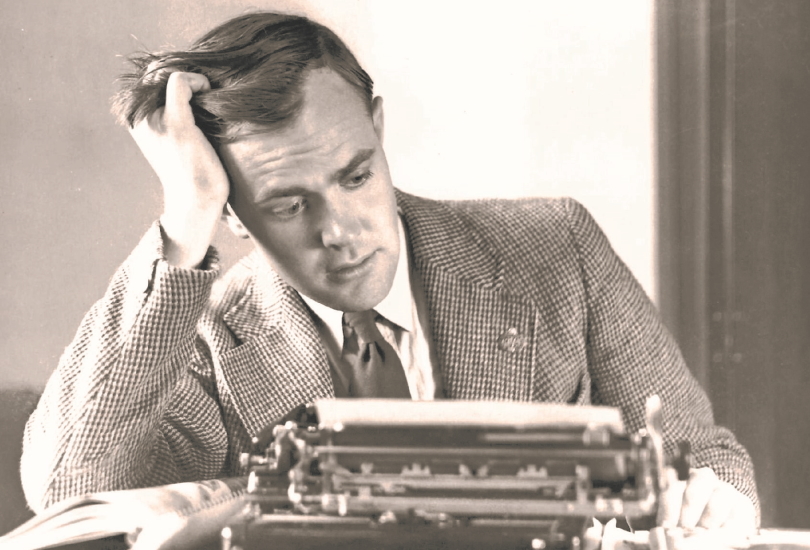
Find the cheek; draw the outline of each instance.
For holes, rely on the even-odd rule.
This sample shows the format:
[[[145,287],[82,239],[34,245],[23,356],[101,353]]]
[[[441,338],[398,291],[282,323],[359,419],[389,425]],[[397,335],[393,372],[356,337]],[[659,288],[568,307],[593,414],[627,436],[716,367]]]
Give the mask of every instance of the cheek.
[[[250,235],[255,247],[261,250],[276,271],[291,274],[307,269],[306,265],[306,239],[307,231],[301,224],[293,223],[274,223],[268,220],[258,212],[252,209],[246,209],[241,216],[237,213]]]
[[[365,217],[371,229],[378,231],[388,231],[392,230],[396,231],[398,214],[397,210],[396,199],[391,183],[386,180],[383,180],[369,190],[369,194],[364,200],[364,204],[372,204],[377,206],[374,208],[365,208]]]
[[[316,257],[295,240],[287,240],[273,239],[260,243],[262,251],[271,267],[289,284],[300,291],[305,290],[319,271],[319,263]]]
[[[260,230],[261,236],[256,235],[257,239],[265,250],[274,258],[281,262],[288,264],[302,261],[306,256],[306,231],[303,229],[297,231],[293,228],[284,223],[282,227],[278,227],[274,224],[263,224]]]
[[[377,241],[382,245],[390,246],[393,240],[398,240],[396,217],[396,210],[381,207],[370,211],[365,216],[365,228],[368,236]]]

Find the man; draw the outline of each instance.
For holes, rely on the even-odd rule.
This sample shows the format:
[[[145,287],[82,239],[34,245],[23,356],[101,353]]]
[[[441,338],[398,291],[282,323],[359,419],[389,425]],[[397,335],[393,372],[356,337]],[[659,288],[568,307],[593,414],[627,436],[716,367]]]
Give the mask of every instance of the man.
[[[435,202],[394,190],[382,146],[384,124],[382,100],[372,94],[372,82],[340,40],[326,28],[299,17],[253,13],[230,21],[208,33],[187,52],[139,56],[116,106],[164,187],[164,214],[116,274],[104,298],[90,311],[54,373],[26,430],[22,475],[28,501],[36,510],[73,494],[241,474],[238,457],[266,424],[300,404],[324,396],[410,396],[416,399],[451,398],[600,403],[620,407],[629,431],[643,428],[645,398],[657,393],[663,401],[665,446],[671,454],[680,440],[691,441],[696,467],[672,521],[685,526],[752,528],[756,520],[756,492],[750,458],[727,430],[714,426],[708,402],[644,294],[586,211],[572,200]],[[257,250],[217,283],[216,253],[209,247],[222,213],[235,234],[251,239]]]

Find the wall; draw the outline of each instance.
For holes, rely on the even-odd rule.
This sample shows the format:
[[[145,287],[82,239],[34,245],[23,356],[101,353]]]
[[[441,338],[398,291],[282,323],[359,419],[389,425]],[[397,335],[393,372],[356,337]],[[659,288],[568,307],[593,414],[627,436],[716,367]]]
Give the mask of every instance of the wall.
[[[386,147],[395,183],[405,190],[434,197],[573,195],[588,206],[651,296],[655,294],[653,262],[652,107],[652,1],[490,2],[487,9],[461,9],[461,2],[392,2],[365,0],[250,2],[239,0],[119,0],[114,2],[29,0],[6,4],[0,26],[1,68],[0,95],[6,103],[0,115],[0,222],[4,263],[0,293],[0,387],[42,387],[87,309],[102,294],[112,273],[160,211],[159,184],[124,129],[116,127],[108,111],[115,76],[123,69],[121,56],[140,48],[182,47],[212,25],[250,9],[275,8],[308,14],[334,28],[359,55],[386,101]],[[244,250],[222,235],[219,240],[231,260]]]

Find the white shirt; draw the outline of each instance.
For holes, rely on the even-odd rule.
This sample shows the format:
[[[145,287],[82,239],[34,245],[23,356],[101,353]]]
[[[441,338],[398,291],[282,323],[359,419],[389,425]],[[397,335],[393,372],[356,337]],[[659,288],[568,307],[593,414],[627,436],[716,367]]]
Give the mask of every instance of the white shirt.
[[[401,218],[398,223],[400,252],[393,283],[388,295],[373,309],[385,319],[378,319],[376,324],[386,341],[398,352],[408,383],[411,397],[415,400],[431,400],[442,395],[442,384],[431,336],[425,297],[418,277],[413,276],[408,244]],[[301,296],[313,313],[313,319],[321,337],[334,375],[349,371],[334,368],[341,360],[343,339],[342,318],[343,312],[332,309],[305,296]]]

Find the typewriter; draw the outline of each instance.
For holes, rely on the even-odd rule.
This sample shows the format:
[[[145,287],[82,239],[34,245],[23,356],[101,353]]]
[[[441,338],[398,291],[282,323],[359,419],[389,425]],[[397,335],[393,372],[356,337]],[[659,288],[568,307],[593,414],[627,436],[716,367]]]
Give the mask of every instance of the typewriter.
[[[648,429],[636,434],[625,433],[618,408],[502,402],[331,399],[295,410],[254,439],[255,452],[242,456],[243,465],[250,468],[247,508],[222,531],[223,550],[290,549],[484,549],[583,550],[583,534],[593,519],[625,518],[636,529],[654,526],[664,465],[660,426],[660,411],[654,398],[648,405]]]

